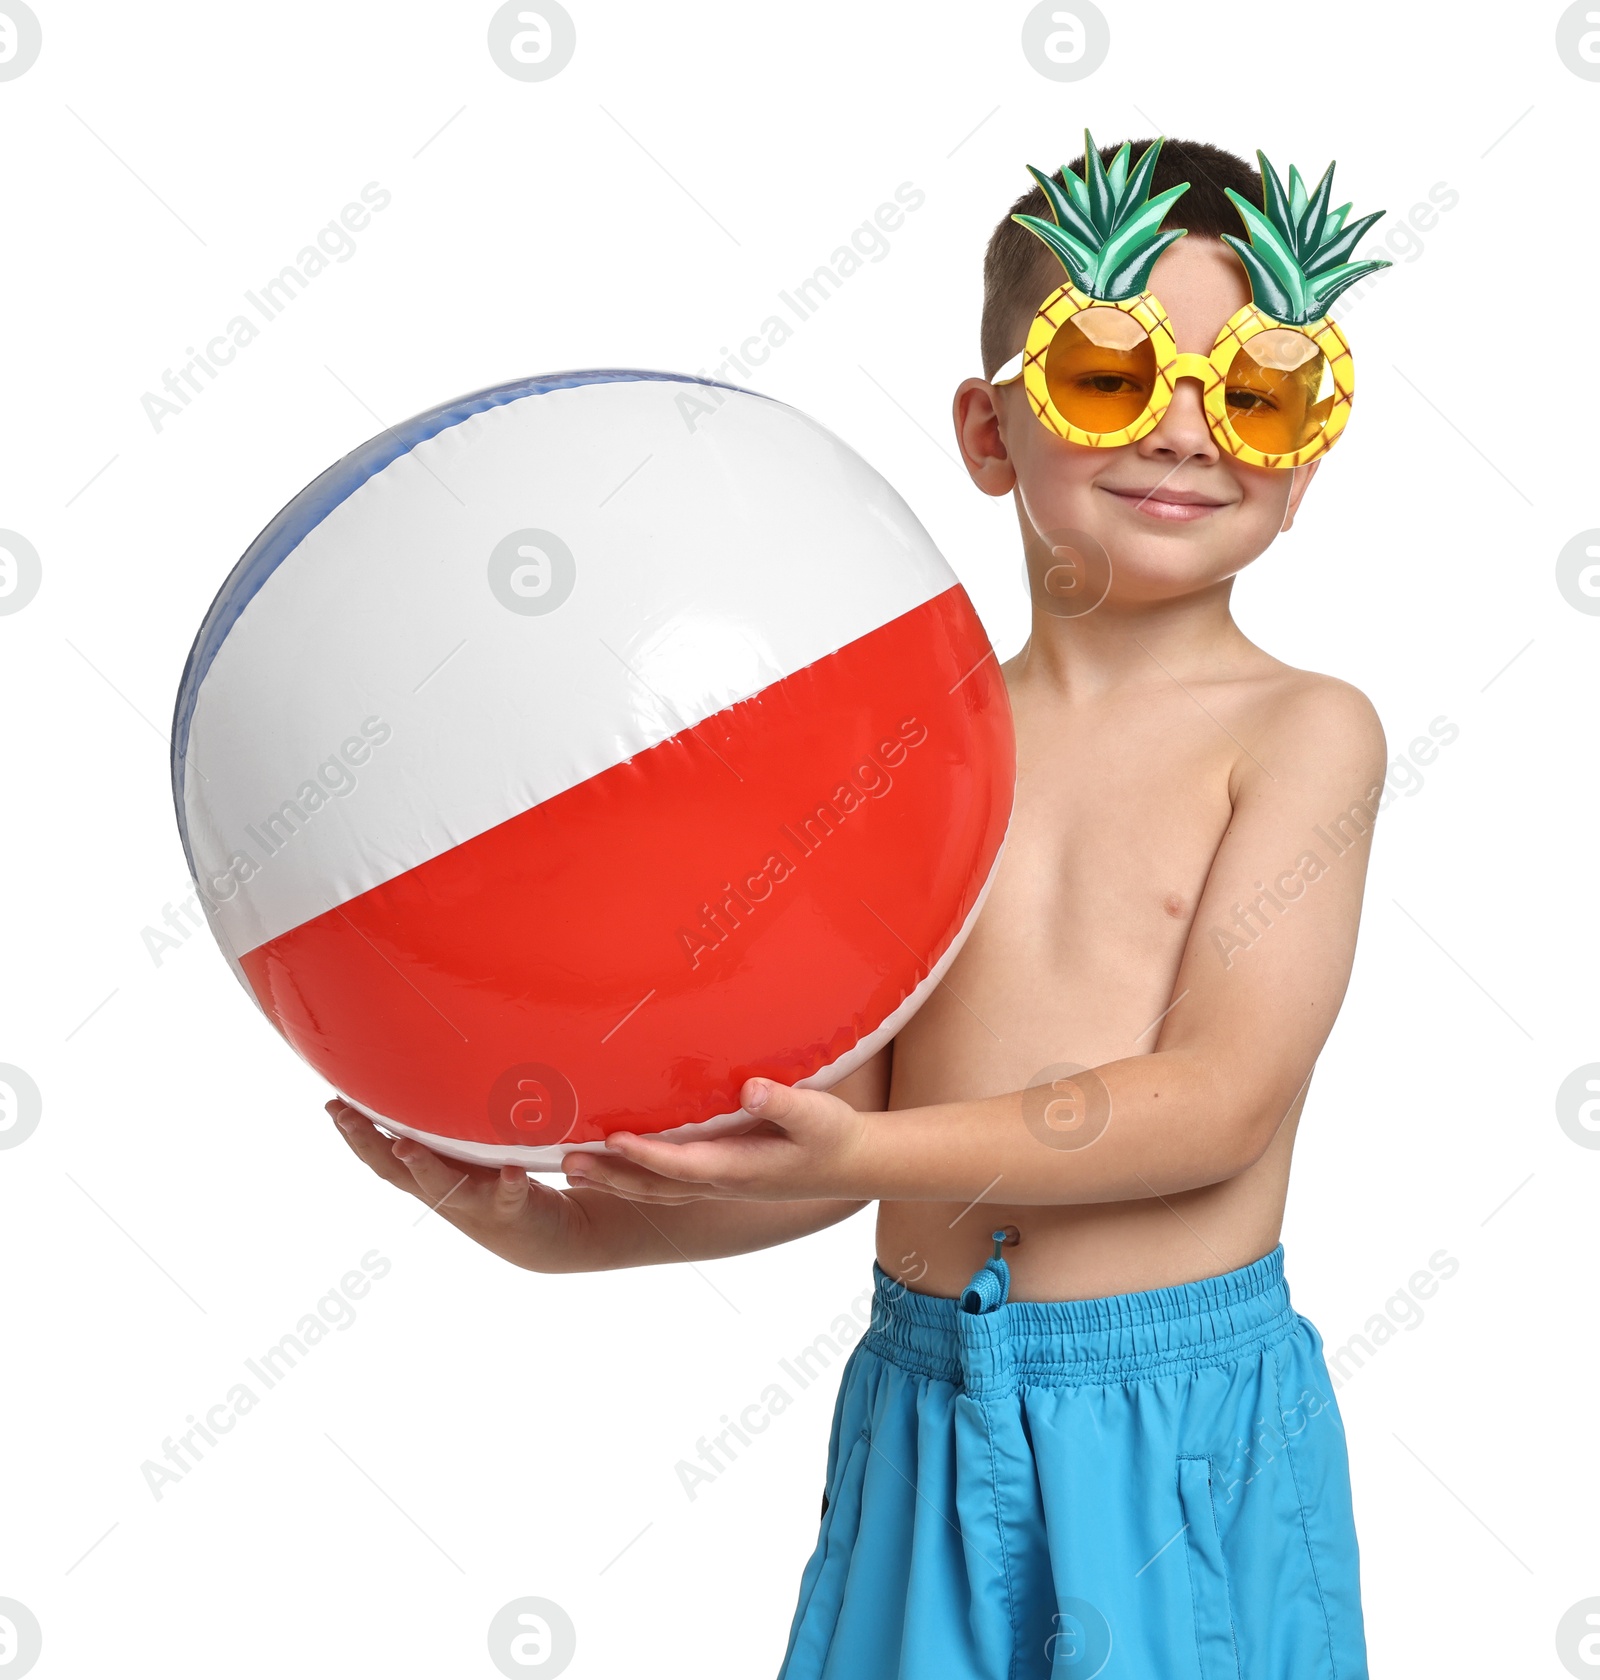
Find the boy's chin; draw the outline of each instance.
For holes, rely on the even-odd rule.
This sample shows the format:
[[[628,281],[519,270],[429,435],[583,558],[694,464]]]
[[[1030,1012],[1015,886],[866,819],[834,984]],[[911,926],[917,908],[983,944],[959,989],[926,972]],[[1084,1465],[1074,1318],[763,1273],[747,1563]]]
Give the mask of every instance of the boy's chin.
[[[1102,527],[1098,534],[1109,560],[1107,584],[1102,602],[1111,607],[1152,605],[1198,594],[1221,584],[1243,570],[1260,550],[1255,544],[1247,547],[1206,534],[1204,521],[1173,531],[1127,534]]]
[[[1151,606],[1195,596],[1224,583],[1244,568],[1242,562],[1232,564],[1200,565],[1189,567],[1125,567],[1119,572],[1114,587],[1108,594],[1106,604],[1115,607]]]
[[[1227,575],[1253,560],[1269,546],[1278,532],[1281,516],[1247,500],[1210,507],[1183,518],[1151,514],[1122,499],[1102,494],[1092,524],[1086,517],[1081,524],[1103,545],[1114,573],[1127,569],[1162,577]]]

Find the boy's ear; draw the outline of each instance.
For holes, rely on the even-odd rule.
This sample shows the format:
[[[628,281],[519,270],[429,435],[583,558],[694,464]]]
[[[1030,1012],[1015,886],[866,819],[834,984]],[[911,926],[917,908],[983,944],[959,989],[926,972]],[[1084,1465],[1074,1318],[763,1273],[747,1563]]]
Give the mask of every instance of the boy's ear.
[[[986,494],[997,497],[1009,495],[1017,483],[1017,475],[1006,445],[999,405],[1003,399],[999,390],[983,379],[969,378],[958,387],[953,403],[953,422],[963,462],[975,485]]]
[[[1291,469],[1291,482],[1283,521],[1280,527],[1280,534],[1289,530],[1293,523],[1303,496],[1321,463],[1319,459]]]

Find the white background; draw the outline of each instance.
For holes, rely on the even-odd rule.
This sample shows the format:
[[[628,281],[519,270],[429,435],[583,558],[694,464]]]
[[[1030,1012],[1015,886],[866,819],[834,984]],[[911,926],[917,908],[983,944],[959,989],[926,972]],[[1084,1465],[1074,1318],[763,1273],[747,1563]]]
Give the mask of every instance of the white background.
[[[754,382],[817,417],[862,452],[911,502],[970,590],[1003,656],[1027,629],[1010,505],[976,494],[949,437],[951,392],[976,370],[981,257],[1026,164],[1054,167],[1082,145],[1151,131],[1263,148],[1281,165],[1339,159],[1340,198],[1390,208],[1369,249],[1439,182],[1460,199],[1346,315],[1362,385],[1353,425],[1295,528],[1236,592],[1244,630],[1280,657],[1364,688],[1383,715],[1393,756],[1449,718],[1460,734],[1381,818],[1356,976],[1308,1102],[1285,1236],[1296,1304],[1322,1327],[1331,1353],[1443,1249],[1460,1269],[1339,1392],[1349,1430],[1374,1674],[1558,1675],[1557,1620],[1600,1585],[1594,1536],[1595,1151],[1556,1122],[1556,1088],[1600,1056],[1592,954],[1600,925],[1589,880],[1596,618],[1557,592],[1557,552],[1599,522],[1592,469],[1596,84],[1564,68],[1553,10],[1108,4],[1109,58],[1075,84],[1041,77],[1019,45],[1026,6],[663,6],[570,0],[579,42],[571,65],[545,82],[513,80],[486,51],[487,4],[35,5],[45,30],[40,60],[0,89],[4,208],[0,521],[38,548],[44,585],[25,611],[1,619],[5,966],[0,970],[0,1056],[37,1080],[38,1132],[0,1157],[0,1589],[39,1617],[43,1675],[489,1675],[489,1618],[507,1599],[543,1595],[579,1629],[574,1676],[774,1673],[814,1533],[834,1380],[818,1381],[714,1484],[687,1499],[674,1471],[866,1282],[868,1215],[792,1247],[697,1268],[545,1279],[518,1272],[367,1176],[333,1133],[320,1083],[266,1030],[204,933],[156,963],[143,936],[188,889],[171,812],[165,742],[185,653],[213,591],[261,525],[313,475],[389,421],[518,374],[600,363],[699,371],[824,261],[902,181],[927,200]],[[355,1323],[332,1335],[158,1503],[144,1463],[373,1249],[392,1261]],[[189,347],[218,332],[369,181],[393,204],[181,415],[156,431],[140,407]]]

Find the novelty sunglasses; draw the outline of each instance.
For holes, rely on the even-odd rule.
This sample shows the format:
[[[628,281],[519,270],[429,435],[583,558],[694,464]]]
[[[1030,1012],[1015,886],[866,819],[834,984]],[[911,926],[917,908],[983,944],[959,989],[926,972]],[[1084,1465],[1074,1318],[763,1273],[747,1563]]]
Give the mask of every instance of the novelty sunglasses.
[[[1127,142],[1107,165],[1086,133],[1084,176],[1063,168],[1055,178],[1031,168],[1055,220],[1015,216],[1051,248],[1071,276],[1038,308],[1022,350],[994,373],[994,386],[1022,380],[1032,413],[1057,436],[1090,447],[1113,447],[1137,441],[1159,425],[1182,377],[1199,380],[1207,422],[1221,450],[1248,464],[1287,469],[1317,458],[1335,442],[1347,422],[1355,390],[1350,345],[1326,312],[1335,298],[1363,275],[1391,265],[1382,260],[1348,260],[1359,238],[1385,213],[1380,211],[1346,224],[1349,204],[1330,210],[1333,164],[1311,191],[1293,166],[1286,187],[1260,152],[1263,206],[1258,208],[1227,188],[1251,241],[1222,236],[1240,257],[1251,283],[1252,301],[1228,319],[1208,355],[1177,351],[1166,310],[1146,286],[1157,257],[1188,230],[1159,231],[1162,218],[1189,183],[1147,197],[1162,140],[1155,140],[1130,169]]]

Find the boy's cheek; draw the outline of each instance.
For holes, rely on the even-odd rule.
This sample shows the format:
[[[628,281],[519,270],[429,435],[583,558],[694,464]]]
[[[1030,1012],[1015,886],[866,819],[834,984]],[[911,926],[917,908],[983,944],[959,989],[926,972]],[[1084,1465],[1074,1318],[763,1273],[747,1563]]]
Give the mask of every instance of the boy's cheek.
[[[1025,515],[1036,531],[1082,526],[1093,499],[1093,480],[1107,463],[1099,457],[1112,457],[1118,452],[1083,449],[1051,436],[1029,413],[1018,437],[1016,426],[1006,435]]]

